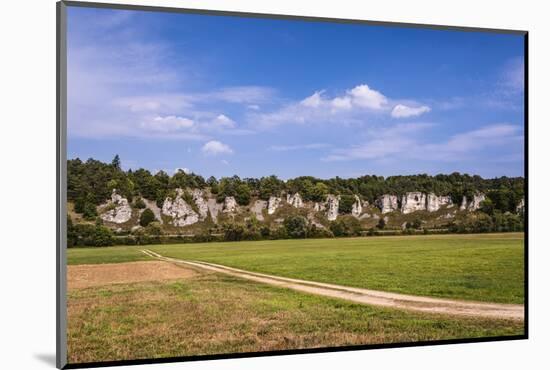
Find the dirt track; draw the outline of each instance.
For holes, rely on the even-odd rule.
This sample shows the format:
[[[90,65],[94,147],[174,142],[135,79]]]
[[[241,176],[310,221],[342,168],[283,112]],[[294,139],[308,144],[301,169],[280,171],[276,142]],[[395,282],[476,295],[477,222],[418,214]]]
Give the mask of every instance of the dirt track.
[[[252,272],[210,263],[197,261],[187,261],[166,257],[149,250],[141,250],[147,255],[158,260],[175,263],[239,277],[245,279],[308,293],[343,299],[364,304],[431,313],[519,320],[524,320],[524,305],[473,302],[409,295],[329,284],[282,277]]]

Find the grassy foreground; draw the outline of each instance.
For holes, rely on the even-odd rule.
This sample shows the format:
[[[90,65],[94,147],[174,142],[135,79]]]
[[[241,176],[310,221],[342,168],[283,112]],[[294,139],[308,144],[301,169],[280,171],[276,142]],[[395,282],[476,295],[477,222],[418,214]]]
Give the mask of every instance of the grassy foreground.
[[[68,345],[69,363],[228,353],[367,344],[404,342],[461,338],[475,338],[523,334],[523,322],[469,318],[456,318],[372,307],[329,298],[306,294],[243,280],[229,276],[210,273],[202,273],[192,278],[169,281],[111,285],[70,291],[68,298]]]
[[[166,256],[183,259],[206,261],[263,273],[352,286],[419,295],[504,303],[524,303],[524,233],[501,234],[407,236],[334,239],[281,240],[271,241],[161,245],[138,247],[121,247],[72,249],[68,251],[69,264],[122,262],[149,259],[139,251],[145,247]]]

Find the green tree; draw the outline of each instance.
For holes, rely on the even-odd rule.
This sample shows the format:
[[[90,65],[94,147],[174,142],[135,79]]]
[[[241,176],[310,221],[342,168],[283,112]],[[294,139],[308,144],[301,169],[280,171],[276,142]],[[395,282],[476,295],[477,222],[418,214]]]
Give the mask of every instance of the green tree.
[[[306,238],[308,230],[308,223],[307,219],[301,216],[290,216],[285,218],[283,224],[286,230],[287,234],[290,238]]]
[[[353,205],[356,201],[354,196],[352,195],[343,195],[340,197],[339,206],[339,212],[345,214],[350,214],[352,210]]]
[[[155,216],[153,212],[153,211],[148,208],[146,208],[141,214],[139,222],[142,227],[144,227],[148,226],[151,222],[155,221]]]
[[[120,158],[118,154],[116,154],[111,163],[111,164],[115,169],[120,171],[121,169],[121,163]]]

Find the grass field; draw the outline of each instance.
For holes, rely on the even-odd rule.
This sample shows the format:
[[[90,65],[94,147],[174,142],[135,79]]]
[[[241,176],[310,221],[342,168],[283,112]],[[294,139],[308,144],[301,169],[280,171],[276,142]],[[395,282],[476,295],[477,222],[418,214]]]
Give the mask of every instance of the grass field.
[[[68,351],[70,363],[244,352],[382,343],[406,342],[462,338],[475,338],[524,334],[522,321],[450,317],[441,315],[432,315],[380,308],[351,303],[341,300],[306,294],[239,279],[230,276],[203,272],[186,279],[111,285],[68,291]]]
[[[182,259],[212,262],[253,271],[283,276],[401,293],[503,303],[523,303],[524,295],[524,237],[522,233],[501,234],[411,236],[329,239],[288,240],[224,243],[211,243],[145,246],[149,249],[166,256]],[[111,247],[107,248],[95,248],[69,249],[68,254],[68,264],[121,262],[150,259],[139,251],[144,247]]]

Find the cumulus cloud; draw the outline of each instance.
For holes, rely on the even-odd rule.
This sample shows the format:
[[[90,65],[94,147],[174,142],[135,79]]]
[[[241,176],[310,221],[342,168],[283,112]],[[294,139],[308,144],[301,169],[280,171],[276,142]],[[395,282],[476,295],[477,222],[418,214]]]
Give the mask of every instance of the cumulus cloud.
[[[167,116],[163,117],[157,116],[149,120],[142,122],[141,126],[149,130],[160,132],[168,132],[179,131],[183,129],[191,128],[194,124],[193,120],[184,117],[174,116]]]
[[[304,99],[300,102],[300,104],[306,107],[310,107],[315,108],[320,106],[323,102],[323,100],[322,95],[324,91],[316,91],[310,96]]]
[[[382,94],[378,91],[371,89],[368,85],[364,84],[363,85],[359,85],[352,89],[346,93],[352,98],[353,104],[361,107],[373,109],[383,109],[387,103],[387,98]]]
[[[235,127],[235,122],[224,114],[220,114],[213,120],[214,124],[219,127],[231,128]]]
[[[219,141],[213,140],[211,140],[204,144],[202,148],[202,152],[208,155],[230,154],[232,154],[233,150],[227,145]]]
[[[425,106],[413,107],[401,104],[397,104],[393,109],[390,115],[395,118],[405,118],[409,117],[418,116],[424,113],[430,112],[432,108]]]

